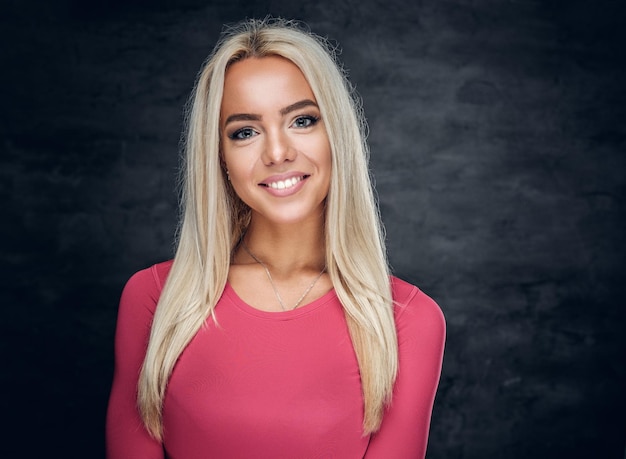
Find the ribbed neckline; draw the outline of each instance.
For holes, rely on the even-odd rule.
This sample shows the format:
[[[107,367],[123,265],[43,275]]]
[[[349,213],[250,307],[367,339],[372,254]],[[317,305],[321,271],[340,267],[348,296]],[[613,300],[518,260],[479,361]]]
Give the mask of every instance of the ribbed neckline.
[[[321,297],[309,303],[300,306],[293,310],[273,312],[260,310],[248,304],[241,299],[229,283],[227,281],[224,291],[230,302],[244,312],[251,315],[261,318],[273,320],[292,320],[302,316],[307,315],[329,303],[336,298],[336,291],[332,289]]]

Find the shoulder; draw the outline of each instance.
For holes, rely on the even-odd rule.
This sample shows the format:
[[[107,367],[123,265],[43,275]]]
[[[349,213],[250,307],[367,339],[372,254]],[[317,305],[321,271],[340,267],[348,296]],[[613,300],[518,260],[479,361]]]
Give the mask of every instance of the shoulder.
[[[407,282],[396,277],[392,276],[391,281],[392,293],[394,304],[394,311],[398,333],[403,328],[410,328],[414,331],[417,330],[431,334],[436,336],[445,337],[445,319],[442,311],[438,304],[430,297],[417,287]]]
[[[159,263],[138,271],[132,275],[126,283],[121,296],[120,306],[131,305],[135,307],[140,304],[154,312],[157,303],[165,281],[172,265],[172,260]]]

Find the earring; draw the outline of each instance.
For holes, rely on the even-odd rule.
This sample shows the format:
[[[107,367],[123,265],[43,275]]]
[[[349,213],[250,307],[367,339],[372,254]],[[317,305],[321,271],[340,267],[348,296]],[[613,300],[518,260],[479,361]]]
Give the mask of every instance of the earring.
[[[228,169],[226,169],[227,176],[227,180],[230,181],[231,181],[230,174]]]

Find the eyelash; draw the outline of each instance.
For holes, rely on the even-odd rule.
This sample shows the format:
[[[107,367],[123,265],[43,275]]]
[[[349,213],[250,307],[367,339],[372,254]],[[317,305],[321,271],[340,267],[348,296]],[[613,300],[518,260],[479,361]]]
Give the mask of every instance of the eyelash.
[[[228,135],[229,139],[237,141],[238,140],[244,140],[248,139],[252,137],[252,133],[257,132],[252,128],[248,127],[244,127],[244,128],[239,129]],[[242,133],[249,131],[251,134],[244,137],[239,137]]]
[[[245,127],[240,129],[239,129],[228,135],[230,139],[235,141],[244,140],[251,138],[256,131],[250,127]],[[299,122],[305,121],[309,123],[304,126],[294,126],[300,129],[305,129],[314,126],[320,119],[320,117],[312,115],[301,115],[296,118],[292,124],[292,126]],[[248,134],[244,137],[239,137],[246,132]]]
[[[305,128],[314,126],[319,120],[320,119],[318,116],[310,115],[303,115],[297,117],[292,124],[293,125],[297,123],[299,121],[305,120],[309,122],[310,123],[306,126],[300,126],[301,128]]]

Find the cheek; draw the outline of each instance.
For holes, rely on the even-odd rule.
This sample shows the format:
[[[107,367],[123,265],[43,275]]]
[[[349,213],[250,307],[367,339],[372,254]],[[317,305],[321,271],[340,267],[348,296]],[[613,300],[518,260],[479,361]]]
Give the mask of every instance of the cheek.
[[[227,178],[228,182],[233,188],[236,194],[243,199],[246,192],[246,184],[249,180],[250,175],[245,164],[240,161],[234,160],[227,155],[225,157],[224,166],[228,173]]]
[[[331,147],[326,144],[324,151],[325,153],[319,159],[318,166],[321,172],[324,177],[323,185],[324,189],[324,194],[327,195],[330,189],[330,185],[332,180],[332,172],[333,168],[332,163],[332,158],[330,148]]]
[[[254,196],[253,192],[249,183],[245,178],[240,175],[237,175],[231,172],[231,179],[229,183],[233,190],[235,194],[242,202],[253,208]]]
[[[326,167],[330,168],[331,162],[331,149],[329,141],[325,134],[321,134],[312,141],[305,145],[302,146],[303,151],[307,151],[314,157],[314,161],[318,164],[319,167]]]
[[[332,168],[332,154],[331,147],[327,139],[323,144],[323,158],[321,158],[321,162],[326,169],[327,169],[329,177],[329,181],[330,179],[330,175]]]
[[[224,162],[225,166],[230,173],[231,181],[239,181],[251,174],[251,171],[254,165],[251,154],[252,152],[246,149],[240,149],[236,151],[226,150],[224,156]]]
[[[234,189],[237,194],[241,197],[246,194],[248,189],[248,185],[250,182],[250,175],[246,171],[236,167],[231,168],[233,169],[229,169],[230,173],[230,182]]]

